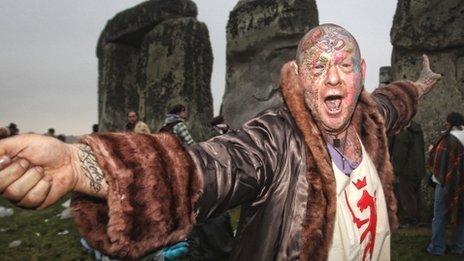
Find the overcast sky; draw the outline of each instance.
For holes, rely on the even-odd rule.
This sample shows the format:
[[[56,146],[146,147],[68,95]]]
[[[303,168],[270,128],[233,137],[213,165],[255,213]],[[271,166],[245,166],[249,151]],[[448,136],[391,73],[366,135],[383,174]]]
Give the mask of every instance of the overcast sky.
[[[1,0],[0,8],[0,126],[15,122],[22,132],[30,132],[45,133],[48,127],[55,127],[57,134],[83,134],[90,132],[92,124],[97,122],[97,62],[95,51],[97,39],[106,22],[118,12],[144,1],[126,0],[50,0],[46,1],[34,0]],[[368,67],[366,85],[370,91],[378,82],[378,67],[390,64],[391,48],[389,34],[397,1],[389,0],[317,0],[320,23],[336,23],[348,29],[358,41]],[[225,29],[229,13],[238,0],[195,0],[199,13],[198,19],[206,23],[209,28],[214,57],[213,76],[211,81],[215,111],[218,112],[223,94],[225,81]]]

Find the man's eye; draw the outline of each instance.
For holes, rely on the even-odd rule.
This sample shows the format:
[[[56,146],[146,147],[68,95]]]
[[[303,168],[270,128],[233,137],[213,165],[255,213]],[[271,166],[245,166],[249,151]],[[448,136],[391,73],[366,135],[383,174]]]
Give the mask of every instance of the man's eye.
[[[351,67],[351,64],[345,63],[344,64],[343,62],[342,67],[347,68]]]
[[[318,64],[314,66],[314,69],[323,69],[324,67],[324,65],[320,64]]]

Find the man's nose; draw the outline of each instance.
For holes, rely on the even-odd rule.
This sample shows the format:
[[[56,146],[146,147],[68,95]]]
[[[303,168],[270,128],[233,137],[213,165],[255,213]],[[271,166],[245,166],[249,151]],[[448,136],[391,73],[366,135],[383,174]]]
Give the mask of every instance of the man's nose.
[[[336,66],[330,66],[326,79],[326,84],[328,84],[334,86],[338,85],[340,83],[340,79],[338,70],[337,70]]]

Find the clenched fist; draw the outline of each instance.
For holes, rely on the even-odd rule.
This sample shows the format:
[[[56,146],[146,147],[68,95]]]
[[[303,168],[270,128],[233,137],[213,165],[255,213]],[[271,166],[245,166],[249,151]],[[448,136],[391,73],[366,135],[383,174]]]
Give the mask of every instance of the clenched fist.
[[[3,197],[22,207],[42,209],[54,203],[72,190],[98,196],[105,196],[107,187],[100,169],[89,147],[84,145],[72,145],[66,144],[54,138],[35,134],[25,134],[0,140],[0,192]],[[99,175],[102,182],[96,191],[94,182],[95,178],[91,175]],[[87,181],[88,177],[92,180],[91,184]]]

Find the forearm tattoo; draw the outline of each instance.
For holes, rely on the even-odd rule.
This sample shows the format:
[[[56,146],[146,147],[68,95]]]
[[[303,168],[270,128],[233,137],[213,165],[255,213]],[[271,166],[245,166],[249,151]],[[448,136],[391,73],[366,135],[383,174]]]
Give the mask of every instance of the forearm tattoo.
[[[91,150],[90,146],[81,144],[78,144],[78,155],[80,166],[83,171],[86,178],[88,179],[90,187],[94,192],[99,192],[103,187],[103,182],[106,182],[103,175],[102,171],[98,165],[96,159]]]

